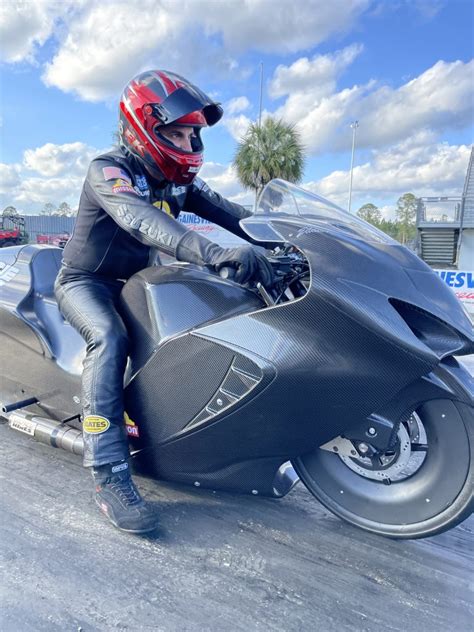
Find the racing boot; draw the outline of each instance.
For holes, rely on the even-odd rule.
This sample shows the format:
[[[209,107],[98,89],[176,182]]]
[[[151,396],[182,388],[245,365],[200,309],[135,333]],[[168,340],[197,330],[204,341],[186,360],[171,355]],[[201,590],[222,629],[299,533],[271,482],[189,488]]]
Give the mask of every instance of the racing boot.
[[[92,468],[92,475],[96,484],[95,491],[95,500],[101,511],[115,527],[121,530],[139,534],[148,532],[157,528],[157,513],[154,507],[142,499],[130,475],[129,465],[126,460]]]

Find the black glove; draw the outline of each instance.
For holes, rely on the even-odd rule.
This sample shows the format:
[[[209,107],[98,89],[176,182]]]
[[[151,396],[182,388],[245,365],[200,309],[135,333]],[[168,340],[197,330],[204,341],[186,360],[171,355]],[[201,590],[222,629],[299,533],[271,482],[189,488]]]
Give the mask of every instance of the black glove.
[[[236,269],[235,281],[242,284],[260,282],[266,287],[271,287],[274,281],[273,268],[267,259],[257,250],[251,246],[243,246],[232,248],[223,248],[194,231],[188,231],[180,240],[176,249],[176,258],[183,261],[212,266],[218,271],[222,267],[228,266]]]
[[[217,271],[226,266],[236,269],[234,280],[241,284],[261,282],[264,286],[269,287],[273,284],[274,278],[272,266],[263,255],[251,246],[240,246],[242,247],[229,248],[214,252],[211,258],[210,265],[213,265]]]

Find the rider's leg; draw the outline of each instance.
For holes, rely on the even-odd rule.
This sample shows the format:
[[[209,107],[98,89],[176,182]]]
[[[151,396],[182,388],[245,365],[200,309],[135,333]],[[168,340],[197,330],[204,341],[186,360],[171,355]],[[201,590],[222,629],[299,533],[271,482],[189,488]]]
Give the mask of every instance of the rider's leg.
[[[73,327],[81,334],[87,344],[82,382],[83,433],[84,441],[84,466],[91,467],[96,484],[96,501],[100,508],[116,527],[135,532],[149,531],[156,526],[154,512],[150,506],[142,500],[130,476],[127,459],[129,455],[127,436],[124,423],[123,378],[127,360],[128,344],[127,331],[117,309],[122,284],[87,274],[80,275],[60,274],[56,286],[56,294],[62,312]]]

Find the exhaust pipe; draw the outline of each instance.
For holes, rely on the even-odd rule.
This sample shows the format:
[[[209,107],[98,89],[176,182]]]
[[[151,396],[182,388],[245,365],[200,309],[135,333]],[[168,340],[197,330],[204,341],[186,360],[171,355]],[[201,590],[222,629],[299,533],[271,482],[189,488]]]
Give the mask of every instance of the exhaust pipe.
[[[82,432],[81,431],[48,418],[41,417],[28,413],[20,411],[6,413],[9,427],[32,437],[39,442],[56,448],[60,448],[78,455],[83,455],[84,448]]]

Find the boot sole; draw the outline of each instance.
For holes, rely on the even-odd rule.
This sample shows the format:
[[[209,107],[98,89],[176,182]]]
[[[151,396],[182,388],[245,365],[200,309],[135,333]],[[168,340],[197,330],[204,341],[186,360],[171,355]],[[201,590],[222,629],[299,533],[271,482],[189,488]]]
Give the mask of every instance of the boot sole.
[[[148,527],[140,529],[129,529],[119,526],[119,524],[101,508],[99,501],[95,498],[96,505],[97,505],[101,514],[116,528],[121,531],[129,533],[137,534],[141,534],[148,533],[157,529],[159,525],[155,525]]]

